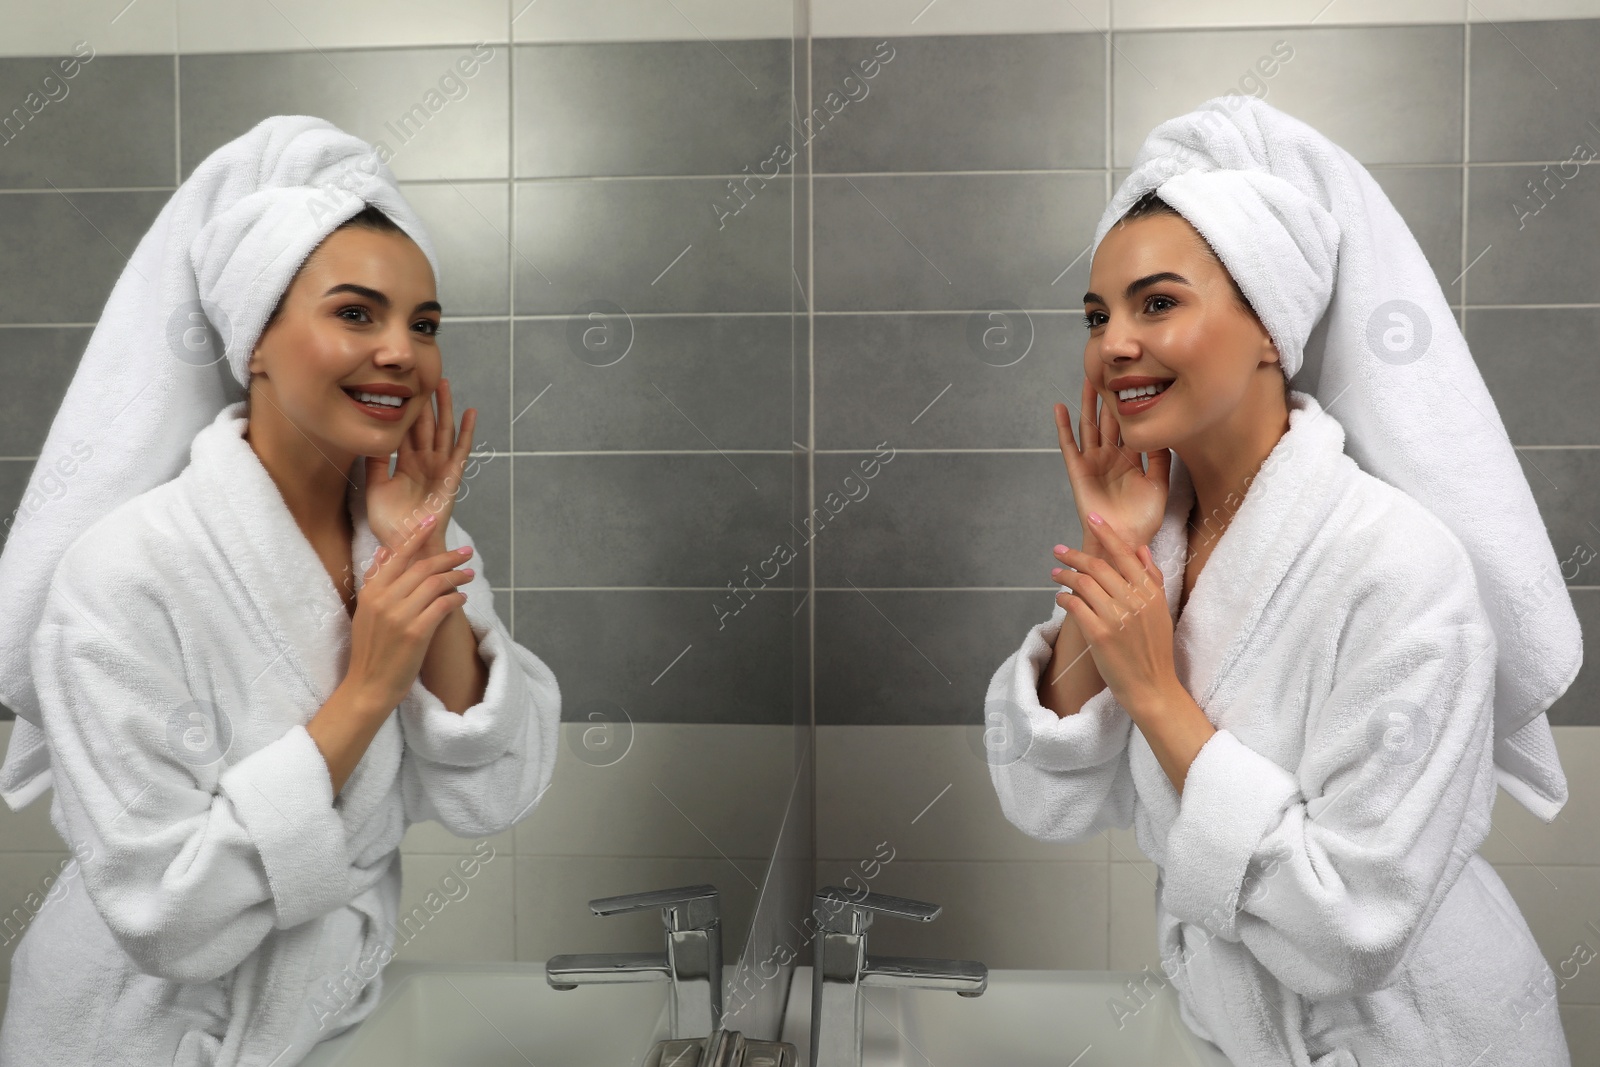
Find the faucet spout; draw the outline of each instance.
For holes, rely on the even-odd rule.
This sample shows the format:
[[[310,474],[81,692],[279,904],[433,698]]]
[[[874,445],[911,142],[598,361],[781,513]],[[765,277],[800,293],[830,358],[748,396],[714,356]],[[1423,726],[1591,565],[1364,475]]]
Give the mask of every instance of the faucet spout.
[[[969,997],[979,996],[986,990],[988,970],[985,964],[975,961],[913,958],[867,955],[860,973],[860,984],[864,986],[943,990]]]
[[[546,976],[550,985],[557,990],[571,990],[582,984],[610,984],[667,979],[672,973],[665,953],[593,953],[556,955],[546,961]]]

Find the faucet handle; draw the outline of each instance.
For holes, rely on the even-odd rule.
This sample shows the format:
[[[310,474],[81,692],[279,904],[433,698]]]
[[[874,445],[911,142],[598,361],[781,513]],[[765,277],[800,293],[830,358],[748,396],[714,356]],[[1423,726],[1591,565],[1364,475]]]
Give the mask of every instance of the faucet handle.
[[[922,922],[930,922],[941,913],[942,907],[936,904],[874,892],[854,893],[840,886],[828,886],[816,892],[814,902],[824,930],[835,933],[862,933],[870,926],[876,914]]]
[[[663,909],[663,921],[669,931],[702,930],[718,925],[720,917],[719,891],[711,883],[640,892],[589,900],[590,910],[597,916],[617,915],[659,907]]]

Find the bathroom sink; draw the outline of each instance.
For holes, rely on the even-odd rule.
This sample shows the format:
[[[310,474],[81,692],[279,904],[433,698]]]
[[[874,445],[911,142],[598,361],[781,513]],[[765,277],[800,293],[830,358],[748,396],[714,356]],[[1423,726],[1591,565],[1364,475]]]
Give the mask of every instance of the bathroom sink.
[[[348,1032],[318,1044],[302,1062],[303,1067],[438,1067],[445,1064],[478,1067],[518,1067],[554,1065],[636,1067],[656,1041],[670,1036],[667,1012],[668,983],[664,980],[633,983],[586,985],[562,992],[549,987],[542,962],[452,964],[397,961],[386,967],[380,1003],[366,1020]]]
[[[1192,1034],[1179,1017],[1176,993],[1169,984],[1144,995],[1142,1009],[1125,987],[1129,980],[1150,982],[1149,975],[1142,972],[990,970],[986,992],[973,999],[942,991],[864,987],[863,1067],[991,1067],[995,1064],[1025,1067],[1230,1067],[1229,1061],[1211,1045]],[[798,967],[791,989],[781,1038],[800,1049],[799,1063],[808,1063],[811,983],[810,967]],[[1113,1000],[1128,1007],[1121,1026],[1107,1004]]]

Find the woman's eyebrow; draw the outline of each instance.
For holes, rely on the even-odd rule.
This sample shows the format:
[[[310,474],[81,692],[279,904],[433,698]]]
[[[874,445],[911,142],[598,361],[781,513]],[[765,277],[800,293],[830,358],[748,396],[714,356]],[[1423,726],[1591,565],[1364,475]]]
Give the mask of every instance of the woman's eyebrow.
[[[392,302],[386,294],[372,288],[353,283],[343,283],[330,288],[324,293],[324,297],[341,292],[349,292],[366,298],[386,309],[390,307]],[[442,315],[442,307],[438,301],[431,300],[419,303],[414,310],[415,312],[428,311],[439,311]]]
[[[1166,271],[1156,273],[1137,279],[1129,284],[1124,291],[1124,299],[1130,299],[1138,292],[1143,289],[1162,282],[1174,282],[1186,285],[1192,285],[1189,281],[1181,275],[1174,272]],[[1094,302],[1105,304],[1105,300],[1092,291],[1084,294],[1084,303]]]

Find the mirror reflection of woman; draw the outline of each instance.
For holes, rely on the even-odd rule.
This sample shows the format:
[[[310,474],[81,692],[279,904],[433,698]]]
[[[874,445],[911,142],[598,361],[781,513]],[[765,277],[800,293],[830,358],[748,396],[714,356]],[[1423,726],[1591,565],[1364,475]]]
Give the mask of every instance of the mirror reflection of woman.
[[[1240,1067],[1394,1064],[1567,1067],[1570,1060],[1554,999],[1555,979],[1505,884],[1481,854],[1498,783],[1547,823],[1567,797],[1544,709],[1568,688],[1581,662],[1581,631],[1562,585],[1523,579],[1559,573],[1540,516],[1436,279],[1412,236],[1364,168],[1312,129],[1254,98],[1214,101],[1155,130],[1101,222],[1084,300],[1086,339],[1078,433],[1064,404],[1055,405],[1055,424],[1084,538],[1081,548],[1055,545],[1056,609],[997,670],[987,693],[992,778],[1007,819],[1039,840],[1078,843],[1112,827],[1133,827],[1140,850],[1154,863],[1160,983],[1175,985],[1183,1021]],[[1390,314],[1426,317],[1431,344],[1425,352],[1378,351],[1369,339]],[[1309,351],[1322,357],[1316,395],[1289,384]],[[1490,526],[1473,520],[1492,507],[1518,521]]]
[[[554,674],[501,623],[473,541],[454,519],[477,417],[469,408],[458,426],[441,348],[436,256],[426,231],[369,145],[312,116],[273,116],[210,155],[178,189],[137,249],[103,313],[41,454],[82,436],[94,445],[68,493],[15,529],[0,560],[0,696],[19,711],[0,791],[18,809],[52,787],[51,819],[76,859],[33,916],[15,950],[0,1045],[0,1065],[154,1063],[193,1067],[300,1063],[313,1046],[368,1017],[382,992],[381,969],[415,932],[399,926],[400,841],[410,825],[428,820],[463,838],[489,838],[526,816],[552,781],[561,700]],[[171,349],[173,329],[198,307],[226,344],[224,365]],[[483,841],[457,864],[467,878],[494,855]],[[225,404],[217,372],[227,372],[244,397]]]

